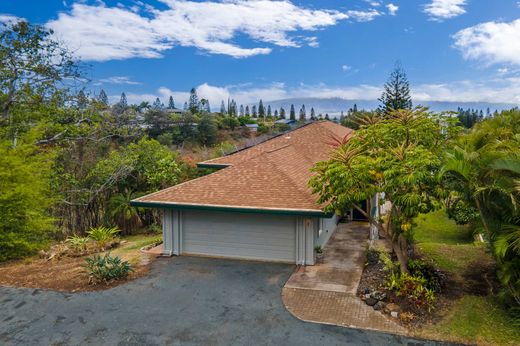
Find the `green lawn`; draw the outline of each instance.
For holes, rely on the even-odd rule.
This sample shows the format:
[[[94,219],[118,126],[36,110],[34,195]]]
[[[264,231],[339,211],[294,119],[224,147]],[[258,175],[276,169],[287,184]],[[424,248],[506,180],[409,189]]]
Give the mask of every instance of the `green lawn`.
[[[419,243],[438,243],[454,245],[459,244],[465,244],[473,242],[471,233],[467,227],[456,225],[456,223],[448,218],[443,210],[439,210],[428,214],[420,215],[415,221],[416,225],[414,235],[415,240]]]
[[[473,344],[498,345],[520,345],[520,330],[513,326],[505,310],[495,298],[491,296],[466,295],[461,299],[456,301],[440,322],[434,325],[425,325],[419,333],[419,336]],[[462,287],[465,285],[464,273],[471,267],[489,265],[494,261],[487,252],[484,244],[474,243],[471,232],[466,227],[457,225],[446,216],[445,211],[441,210],[417,217],[414,235],[418,250],[428,258],[432,259],[438,268],[449,273],[456,283]]]
[[[435,325],[427,327],[422,330],[421,336],[426,338],[447,339],[451,341],[456,342],[484,345],[520,345],[520,328],[515,328],[506,312],[493,297],[466,296],[456,302],[455,304],[443,319]]]

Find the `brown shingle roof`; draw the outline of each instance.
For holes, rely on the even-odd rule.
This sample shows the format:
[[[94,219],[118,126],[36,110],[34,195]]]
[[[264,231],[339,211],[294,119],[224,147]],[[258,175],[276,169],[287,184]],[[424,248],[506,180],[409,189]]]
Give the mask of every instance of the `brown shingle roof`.
[[[321,212],[321,207],[317,202],[317,197],[313,195],[307,184],[312,174],[310,170],[316,162],[327,159],[334,142],[349,136],[352,130],[328,121],[321,121],[312,123],[254,146],[223,157],[203,162],[204,166],[214,165],[217,167],[228,166],[213,173],[134,200],[132,204],[158,207],[179,206],[229,208],[251,210],[292,211],[309,212]]]

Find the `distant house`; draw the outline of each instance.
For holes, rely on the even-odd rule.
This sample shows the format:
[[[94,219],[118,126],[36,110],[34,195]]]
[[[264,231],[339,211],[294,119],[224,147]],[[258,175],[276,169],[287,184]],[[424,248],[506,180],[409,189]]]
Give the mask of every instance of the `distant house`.
[[[176,114],[180,115],[184,113],[185,112],[181,109],[175,108],[171,109],[173,108],[169,108],[165,109],[165,111],[172,114]]]
[[[245,124],[245,128],[246,127],[252,132],[257,132],[258,130],[259,125],[257,124]]]
[[[275,120],[275,124],[280,124],[293,125],[297,123],[296,120],[286,119],[280,119],[276,121]]]
[[[131,201],[134,206],[163,209],[163,225],[164,255],[199,255],[293,263],[312,266],[315,262],[315,246],[324,246],[335,229],[338,219],[336,215],[324,212],[323,207],[307,185],[312,174],[311,169],[316,162],[327,159],[332,149],[332,139],[343,139],[351,135],[352,130],[328,121],[317,121],[250,147],[222,157],[199,163],[199,167],[216,168],[216,172]]]

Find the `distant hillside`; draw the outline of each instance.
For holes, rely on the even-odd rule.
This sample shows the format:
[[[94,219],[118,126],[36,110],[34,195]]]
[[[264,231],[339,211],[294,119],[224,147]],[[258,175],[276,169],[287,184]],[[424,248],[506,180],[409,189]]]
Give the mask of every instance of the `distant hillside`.
[[[376,109],[379,105],[379,101],[375,100],[350,100],[339,98],[292,98],[265,102],[265,106],[270,105],[274,109],[284,108],[288,113],[291,105],[294,104],[297,115],[302,104],[304,104],[308,115],[312,107],[314,107],[316,114],[321,114],[338,115],[343,111],[345,112],[356,103],[359,110],[364,109],[369,110]],[[428,107],[437,112],[444,111],[456,111],[458,107],[465,109],[481,109],[485,111],[489,108],[491,112],[504,110],[513,108],[519,106],[514,104],[475,102],[450,102],[433,101],[429,102],[417,102],[416,105],[420,104]]]

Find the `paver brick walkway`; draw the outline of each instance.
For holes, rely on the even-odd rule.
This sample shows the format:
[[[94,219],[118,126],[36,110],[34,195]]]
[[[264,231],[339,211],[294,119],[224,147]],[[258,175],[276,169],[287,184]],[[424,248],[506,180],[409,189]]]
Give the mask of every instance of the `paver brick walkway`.
[[[296,317],[305,321],[388,332],[402,335],[407,334],[407,330],[391,318],[368,306],[355,295],[361,278],[365,257],[368,235],[368,228],[365,224],[353,223],[351,224],[339,224],[325,248],[323,261],[314,266],[300,267],[290,278],[284,287],[282,293],[282,298],[285,306]]]

